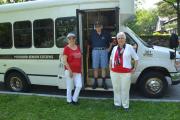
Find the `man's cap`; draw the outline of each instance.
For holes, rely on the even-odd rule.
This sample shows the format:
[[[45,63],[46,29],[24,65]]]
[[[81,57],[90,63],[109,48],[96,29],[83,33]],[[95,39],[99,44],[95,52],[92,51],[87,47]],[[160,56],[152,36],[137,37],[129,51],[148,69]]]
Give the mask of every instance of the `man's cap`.
[[[67,38],[71,37],[75,37],[77,36],[73,33],[68,33]]]
[[[94,25],[97,26],[102,26],[102,23],[100,21],[96,21]]]

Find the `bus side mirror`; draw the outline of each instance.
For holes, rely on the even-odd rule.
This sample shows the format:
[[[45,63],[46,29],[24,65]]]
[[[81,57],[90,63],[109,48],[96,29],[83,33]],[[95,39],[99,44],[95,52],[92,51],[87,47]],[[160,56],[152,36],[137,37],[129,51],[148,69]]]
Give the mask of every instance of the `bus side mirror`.
[[[174,33],[172,33],[170,37],[169,47],[172,49],[175,48],[177,48],[179,44],[178,40],[178,36]]]
[[[176,55],[175,57],[175,52],[171,52],[170,50],[170,59],[172,59],[170,60],[175,59]]]

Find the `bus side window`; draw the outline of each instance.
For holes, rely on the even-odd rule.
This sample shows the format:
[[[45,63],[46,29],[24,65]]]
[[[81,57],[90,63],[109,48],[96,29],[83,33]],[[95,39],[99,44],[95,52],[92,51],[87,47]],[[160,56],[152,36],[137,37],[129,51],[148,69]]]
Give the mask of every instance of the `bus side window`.
[[[133,46],[133,47],[137,52],[138,45],[137,44],[131,36],[127,33],[125,33],[126,35],[126,43],[127,43]]]
[[[34,39],[34,46],[37,48],[49,48],[54,46],[54,27],[53,23],[54,24],[52,19],[42,19],[38,20],[35,20],[33,25],[34,29],[33,27]]]
[[[30,21],[21,21],[19,22],[15,22],[14,25],[14,43],[16,48],[30,48],[32,45],[32,26]]]
[[[12,48],[12,24],[10,23],[0,23],[0,48],[7,48],[5,49],[9,48]]]
[[[66,37],[69,32],[75,32],[75,34],[77,30],[76,29],[76,18],[74,17],[67,17],[63,18],[57,18],[55,22],[55,23],[56,39],[55,37],[56,41],[56,46],[60,48],[62,48],[67,44],[67,40]]]

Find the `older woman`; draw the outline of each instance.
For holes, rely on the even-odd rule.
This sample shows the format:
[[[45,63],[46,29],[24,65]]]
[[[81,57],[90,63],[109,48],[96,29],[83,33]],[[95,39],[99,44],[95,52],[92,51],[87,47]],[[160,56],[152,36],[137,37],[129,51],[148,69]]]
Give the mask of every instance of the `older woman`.
[[[114,47],[111,54],[109,68],[110,66],[110,74],[112,82],[114,95],[114,106],[117,107],[123,106],[124,110],[127,111],[128,111],[129,105],[129,93],[131,81],[131,75],[136,69],[136,68],[138,61],[138,57],[135,51],[131,45],[127,44],[126,43],[126,37],[125,33],[121,32],[117,34],[117,39],[118,45]],[[133,69],[131,63],[132,57],[135,61],[135,63]]]
[[[68,45],[66,46],[65,46],[63,54],[64,61],[65,67],[66,87],[67,85],[67,103],[77,104],[78,102],[78,98],[80,91],[82,87],[81,69],[81,54],[79,46],[76,45],[76,37],[74,33],[69,33],[67,36],[68,41]],[[72,90],[74,87],[75,84],[75,90],[73,96],[72,94]]]

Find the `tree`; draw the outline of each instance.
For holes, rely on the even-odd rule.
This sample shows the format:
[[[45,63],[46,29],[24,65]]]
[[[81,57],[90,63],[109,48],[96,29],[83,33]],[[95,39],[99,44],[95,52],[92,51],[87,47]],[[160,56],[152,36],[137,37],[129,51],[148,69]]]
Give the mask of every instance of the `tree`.
[[[4,1],[2,0],[0,0],[0,4],[4,4]]]
[[[162,1],[158,3],[157,4],[157,11],[159,16],[164,17],[168,17],[169,19],[177,16],[176,13],[176,12],[173,7],[166,2]]]
[[[153,9],[155,10],[148,10],[140,9],[136,11],[135,18],[132,20],[127,21],[125,24],[129,27],[136,33],[139,35],[150,34],[152,34],[153,33],[156,27],[157,19],[158,18],[157,15],[157,10]]]
[[[143,5],[144,0],[135,0],[135,9],[140,9],[142,7],[140,6],[144,6]]]
[[[162,0],[167,3],[175,9],[177,16],[177,23],[178,35],[180,35],[180,0]]]

